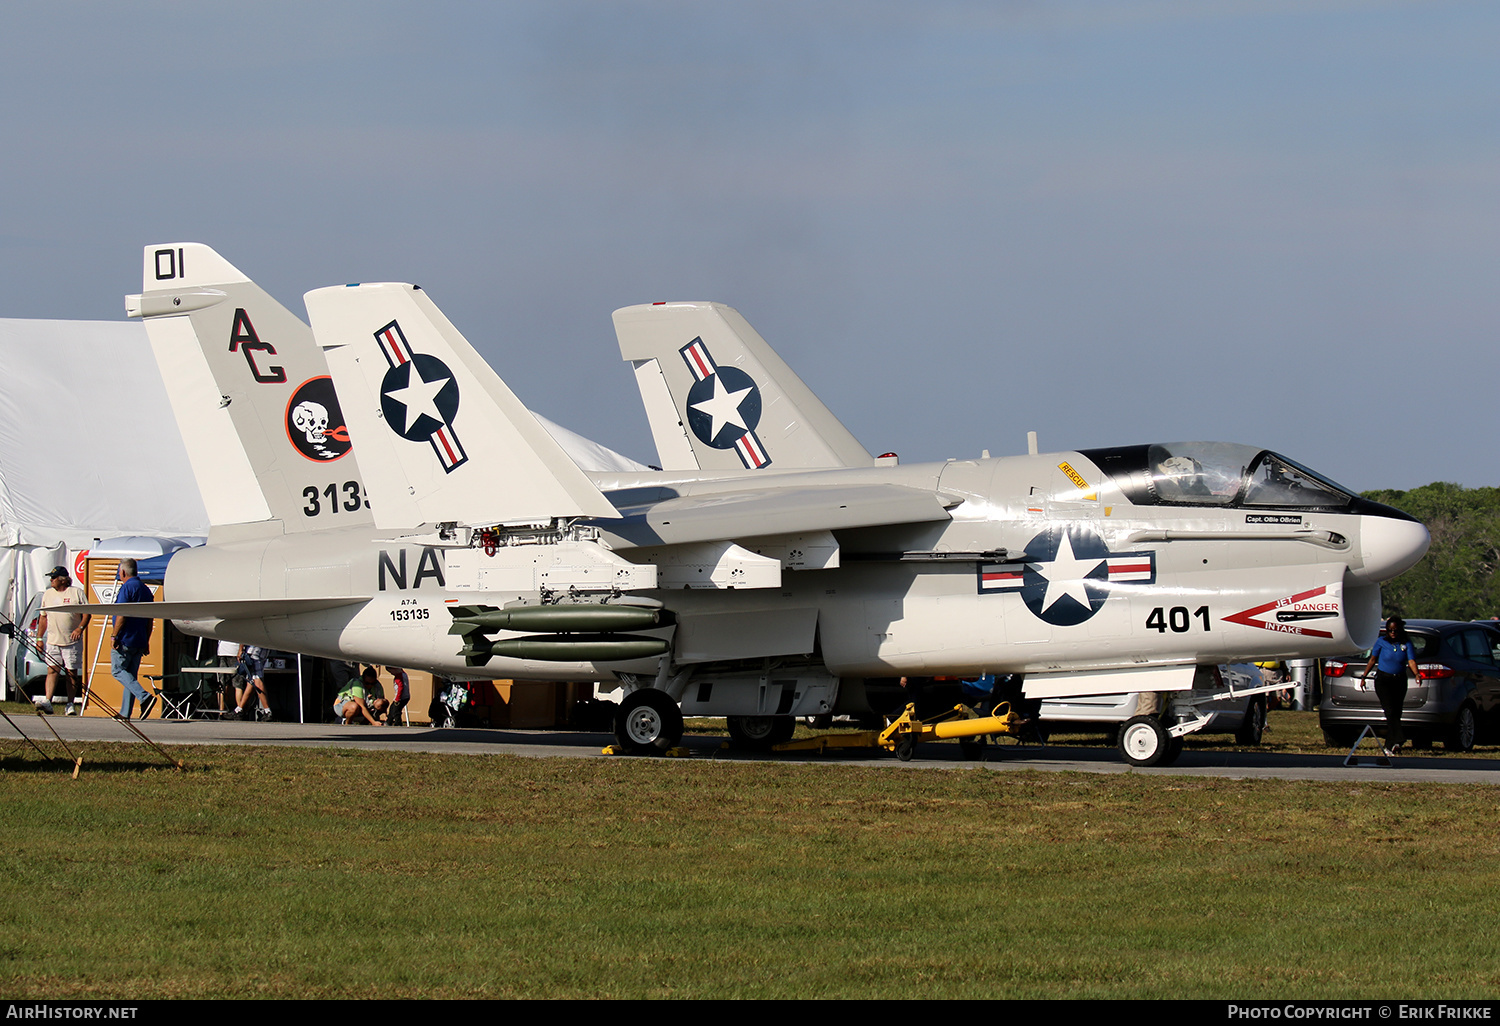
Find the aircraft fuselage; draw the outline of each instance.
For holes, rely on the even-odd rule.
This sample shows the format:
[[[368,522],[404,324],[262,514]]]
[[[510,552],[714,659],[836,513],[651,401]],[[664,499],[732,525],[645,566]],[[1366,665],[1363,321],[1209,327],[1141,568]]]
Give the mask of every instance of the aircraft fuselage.
[[[671,639],[677,666],[785,656],[818,662],[834,677],[971,675],[982,672],[1038,674],[1336,654],[1368,646],[1379,627],[1379,583],[1415,563],[1427,546],[1427,531],[1402,513],[1370,503],[1242,502],[1219,494],[1200,506],[1181,496],[1142,505],[1111,451],[1108,471],[1083,452],[780,474],[686,472],[594,475],[597,485],[628,512],[631,496],[737,496],[786,488],[833,494],[867,484],[893,484],[943,495],[950,518],[890,527],[833,530],[831,551],[809,564],[803,535],[735,533],[737,544],[752,553],[769,553],[782,564],[756,586],[698,585],[666,574],[649,589],[630,585],[630,570],[581,558],[600,549],[615,563],[643,563],[672,549],[669,537],[652,543],[650,517],[594,523],[599,540],[486,547],[476,540],[359,527],[284,535],[275,523],[216,529],[208,546],[175,556],[166,582],[172,600],[371,595],[363,605],[265,619],[182,623],[186,631],[330,657],[399,664],[450,676],[594,680],[620,673],[656,674],[658,660],[564,662],[492,657],[481,666],[468,665],[450,628],[452,606],[655,600],[676,614],[676,626],[646,633]]]

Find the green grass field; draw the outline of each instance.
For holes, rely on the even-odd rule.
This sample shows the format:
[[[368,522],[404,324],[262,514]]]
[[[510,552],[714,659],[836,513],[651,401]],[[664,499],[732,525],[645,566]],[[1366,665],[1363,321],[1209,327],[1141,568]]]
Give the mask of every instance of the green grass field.
[[[1440,785],[1323,784],[1025,772],[630,759],[531,759],[246,748],[175,748],[189,770],[178,774],[138,747],[91,745],[79,781],[10,742],[0,742],[1,841],[8,880],[0,906],[0,977],[6,998],[337,997],[1493,997],[1500,989],[1500,967],[1489,932],[1497,918],[1493,789]]]

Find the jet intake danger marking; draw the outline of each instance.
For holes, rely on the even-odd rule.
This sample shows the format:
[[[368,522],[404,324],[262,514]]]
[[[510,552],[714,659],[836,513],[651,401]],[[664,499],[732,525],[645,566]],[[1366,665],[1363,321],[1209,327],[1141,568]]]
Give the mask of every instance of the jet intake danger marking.
[[[351,445],[345,422],[330,375],[310,378],[297,387],[288,401],[285,418],[287,438],[302,456],[315,462],[327,462],[339,459],[350,451]]]
[[[287,377],[284,368],[278,365],[269,365],[261,369],[253,353],[258,352],[276,355],[275,346],[260,340],[245,309],[236,308],[229,343],[229,352],[241,351],[256,382],[263,383],[286,383]]]
[[[438,358],[413,352],[398,323],[393,321],[373,333],[390,366],[382,382],[381,403],[383,417],[392,430],[408,440],[429,442],[445,472],[450,473],[466,462],[468,458],[453,427],[459,403],[459,389],[452,371]]]
[[[388,578],[397,590],[406,590],[408,586],[408,575],[407,550],[403,548],[397,552],[397,559],[393,561],[388,550],[380,550],[378,558],[378,590],[388,591]],[[435,547],[424,546],[410,585],[414,589],[420,588],[424,579],[432,578],[440,588],[446,587],[443,561]]]
[[[1266,603],[1223,617],[1225,621],[1275,632],[1323,638],[1333,638],[1332,632],[1296,625],[1300,621],[1341,616],[1341,607],[1338,598],[1325,597],[1329,587],[1325,586]]]
[[[1101,608],[1116,584],[1155,584],[1155,553],[1150,551],[1134,552],[1109,552],[1101,534],[1087,525],[1058,525],[1036,535],[1026,546],[1027,563],[979,564],[978,589],[980,593],[1019,592],[1027,608],[1040,619],[1056,626],[1072,626],[1085,622]]]
[[[773,462],[755,432],[762,413],[761,395],[753,379],[737,367],[717,367],[700,336],[679,350],[695,381],[688,394],[686,415],[688,423],[695,436],[705,444],[718,449],[734,449],[747,469],[759,469]]]

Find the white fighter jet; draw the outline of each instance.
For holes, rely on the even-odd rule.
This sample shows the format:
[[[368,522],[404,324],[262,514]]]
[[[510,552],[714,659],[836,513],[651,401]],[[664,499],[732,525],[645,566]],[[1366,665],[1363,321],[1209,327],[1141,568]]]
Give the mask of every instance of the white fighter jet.
[[[1379,584],[1415,564],[1429,545],[1426,528],[1402,512],[1367,501],[1287,457],[1251,446],[1190,441],[900,466],[893,456],[872,458],[735,311],[716,304],[652,304],[615,313],[622,355],[635,366],[664,471],[581,470],[417,286],[361,283],[307,293],[312,332],[207,246],[179,244],[146,247],[144,291],[126,309],[145,319],[213,523],[208,545],[176,554],[167,573],[168,601],[150,609],[192,634],[249,641],[320,656],[419,667],[447,676],[618,682],[625,689],[615,733],[627,750],[652,753],[677,744],[683,714],[727,716],[735,739],[748,745],[789,736],[793,716],[889,710],[902,703],[900,678],[1016,674],[1029,697],[1188,690],[1198,664],[1343,653],[1372,643],[1381,617]]]

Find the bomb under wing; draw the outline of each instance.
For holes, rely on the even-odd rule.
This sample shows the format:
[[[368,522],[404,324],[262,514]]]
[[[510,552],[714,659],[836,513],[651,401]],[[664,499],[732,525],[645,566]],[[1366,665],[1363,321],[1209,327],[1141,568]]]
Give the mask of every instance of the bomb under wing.
[[[483,666],[495,657],[553,662],[617,662],[662,656],[671,649],[669,639],[641,636],[622,632],[668,627],[675,622],[671,612],[659,607],[593,604],[569,604],[501,609],[485,606],[449,606],[453,621],[448,633],[465,638],[461,652],[469,666]],[[497,640],[487,636],[501,630],[532,633]]]

